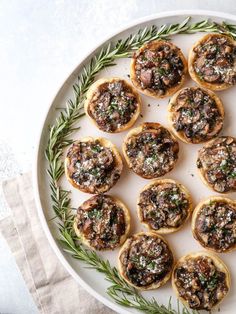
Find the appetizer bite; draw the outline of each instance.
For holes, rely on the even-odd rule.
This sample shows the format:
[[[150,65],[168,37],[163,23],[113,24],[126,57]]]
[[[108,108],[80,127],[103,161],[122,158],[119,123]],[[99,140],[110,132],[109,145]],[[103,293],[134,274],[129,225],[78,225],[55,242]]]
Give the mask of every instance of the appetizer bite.
[[[147,290],[156,289],[165,284],[170,279],[174,261],[174,258],[171,250],[167,242],[160,236],[154,233],[139,233],[128,238],[122,247],[119,254],[119,271],[122,277],[131,285],[140,290]]]
[[[199,170],[200,176],[204,183],[215,191],[221,193],[231,192],[236,190],[236,139],[230,136],[221,136],[210,141],[206,143],[204,147],[200,149],[198,153],[197,166]]]
[[[128,165],[135,173],[144,178],[149,179],[160,177],[172,170],[178,158],[179,144],[167,129],[158,123],[143,123],[142,125],[129,131],[123,143],[123,153]]]
[[[220,303],[224,299],[230,288],[230,274],[225,264],[216,256],[212,254],[204,252],[199,252],[197,253],[191,253],[181,258],[175,266],[172,275],[172,286],[178,297],[184,305],[194,310],[205,310],[209,311]]]
[[[168,108],[168,117],[171,129],[176,136],[184,142],[196,144],[208,141],[219,134],[223,127],[224,113],[224,109],[221,101],[217,95],[209,91],[199,87],[186,87],[177,92],[170,101]]]
[[[142,46],[133,56],[131,63],[131,79],[134,86],[144,94],[157,98],[163,98],[173,94],[181,87],[184,81],[187,70],[187,63],[181,50],[173,44],[169,42],[161,40],[157,40],[148,43]]]
[[[174,232],[181,228],[186,221],[189,217],[191,213],[192,209],[192,203],[190,195],[187,189],[181,184],[173,180],[169,179],[160,179],[152,182],[146,185],[141,192],[138,199],[138,215],[141,222],[145,225],[152,231],[156,232],[160,234],[165,234]]]
[[[219,34],[207,34],[194,44],[190,51],[189,56],[188,64],[189,68],[189,73],[192,79],[198,84],[209,89],[214,90],[223,90],[235,85],[236,81],[236,41],[230,37],[225,35]]]
[[[213,196],[208,199],[201,202],[197,206],[194,211],[192,219],[192,231],[195,239],[205,248],[220,253],[232,251],[236,248],[236,202],[230,199],[223,197]]]
[[[83,203],[77,210],[77,215],[74,222],[74,229],[78,237],[88,246],[96,250],[112,250],[121,245],[126,239],[130,229],[130,216],[129,211],[125,205],[117,198],[101,194],[92,197]]]
[[[106,192],[107,191],[114,186],[120,177],[123,167],[123,163],[120,155],[116,147],[109,140],[102,138],[97,138],[87,137],[73,143],[73,144],[69,149],[65,161],[65,171],[68,181],[76,188],[84,192],[93,194]]]
[[[111,133],[115,133],[123,131],[131,127],[135,122],[140,114],[141,104],[141,100],[139,95],[133,87],[126,80],[119,78],[109,78],[105,79],[100,79],[93,84],[89,89],[87,93],[87,97],[85,103],[85,111],[90,120],[102,131]]]

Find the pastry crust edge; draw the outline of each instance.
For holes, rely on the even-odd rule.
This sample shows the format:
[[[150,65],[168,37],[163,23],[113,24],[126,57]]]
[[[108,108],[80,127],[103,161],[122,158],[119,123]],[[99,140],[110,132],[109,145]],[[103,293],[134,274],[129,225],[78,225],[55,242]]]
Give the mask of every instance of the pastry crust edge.
[[[98,140],[102,146],[106,147],[111,149],[113,153],[115,158],[116,168],[121,170],[119,171],[122,172],[123,168],[123,162],[120,154],[116,146],[110,141],[105,138],[99,137],[85,137],[81,139],[76,142],[85,142],[94,141]],[[97,194],[106,192],[111,189],[114,185],[111,186],[107,184],[102,186],[95,191],[96,192],[91,192],[89,188],[84,186],[83,187],[76,184],[72,178],[70,176],[68,171],[68,167],[70,163],[70,158],[66,156],[65,161],[65,174],[67,179],[72,186],[81,191],[86,193],[93,194]],[[71,147],[72,146],[67,150],[69,151]]]
[[[203,168],[204,167],[197,167],[197,171],[201,180],[205,185],[207,187],[213,191],[214,192],[218,193],[222,195],[226,195],[230,193],[235,192],[236,190],[230,190],[226,192],[220,192],[215,190],[212,185],[209,184],[205,177],[205,172]],[[217,138],[224,137],[230,137],[235,139],[236,141],[236,138],[232,136],[218,136],[206,142],[203,147],[202,147],[198,150],[197,161],[199,157],[199,154],[200,150],[204,148],[208,148]]]
[[[147,49],[154,48],[158,47],[164,43],[169,45],[172,49],[177,47],[178,53],[183,63],[183,74],[182,74],[180,82],[176,85],[167,89],[165,94],[163,95],[158,95],[153,91],[151,91],[147,88],[142,88],[136,77],[135,69],[136,59],[136,55],[133,56],[131,61],[130,68],[130,77],[132,82],[136,89],[138,89],[141,93],[154,98],[156,99],[160,99],[168,97],[172,95],[183,86],[186,77],[188,65],[187,67],[187,61],[181,49],[174,44],[166,41],[164,40],[155,40],[145,44],[140,48],[138,49],[138,53],[142,52]]]
[[[160,238],[167,246],[172,254],[173,258],[173,264],[170,271],[167,274],[159,283],[149,285],[148,287],[139,287],[130,282],[130,281],[125,274],[122,268],[122,265],[120,261],[120,257],[124,250],[128,248],[129,248],[130,240],[130,238],[127,239],[121,248],[119,252],[118,259],[118,269],[120,274],[125,281],[130,285],[136,288],[137,290],[142,291],[152,290],[157,289],[165,284],[171,277],[173,269],[175,262],[175,258],[172,250],[168,242],[160,235],[156,233],[152,232],[138,232],[140,233],[133,234],[132,237],[138,237],[144,235],[152,236],[158,238]]]
[[[117,244],[117,245],[114,249],[108,248],[100,250],[98,251],[105,251],[114,250],[119,247],[124,243],[128,236],[129,235],[131,222],[130,211],[126,205],[119,199],[117,197],[105,194],[105,196],[107,196],[113,200],[119,207],[121,207],[124,213],[125,221],[126,229],[125,227],[125,232],[120,238],[119,244]],[[87,240],[83,233],[79,230],[77,226],[78,224],[78,220],[77,216],[75,216],[73,226],[75,232],[78,238],[87,246],[93,250],[97,250],[90,244],[89,240]],[[85,201],[85,202],[90,200],[90,197],[89,199]],[[95,195],[91,197],[91,198],[95,196],[97,195]],[[85,203],[83,202],[81,206]]]
[[[145,176],[138,173],[133,170],[132,164],[126,152],[126,147],[127,141],[129,137],[137,135],[142,132],[146,130],[153,131],[157,130],[161,127],[162,127],[167,130],[170,134],[171,138],[178,143],[178,142],[175,137],[172,133],[168,128],[164,126],[159,123],[153,122],[145,122],[139,125],[139,126],[132,129],[128,132],[123,141],[122,147],[122,151],[127,164],[129,168],[130,169],[137,175],[145,179],[155,179],[158,177],[149,176]],[[179,158],[179,156],[178,156],[174,163],[172,168],[168,173],[173,170]]]
[[[110,78],[102,78],[94,82],[91,86],[87,92],[86,97],[86,99],[84,105],[84,109],[86,114],[89,119],[97,128],[103,132],[112,134],[115,133],[119,133],[131,128],[138,118],[141,112],[141,107],[142,103],[140,95],[137,92],[131,84],[126,80],[122,78],[116,77],[112,77]],[[127,123],[118,128],[114,131],[112,132],[108,132],[101,129],[98,125],[96,121],[88,112],[89,106],[94,95],[103,83],[112,83],[118,81],[122,81],[129,87],[131,91],[134,95],[137,100],[137,109],[136,111],[131,118],[131,120]]]
[[[222,201],[227,203],[228,204],[232,204],[235,208],[236,206],[236,201],[233,200],[226,197],[220,196],[211,196],[206,199],[202,200],[195,208],[193,212],[192,217],[191,228],[193,236],[198,243],[205,249],[215,253],[227,253],[232,251],[236,249],[236,244],[231,248],[226,249],[228,250],[224,250],[214,249],[208,246],[202,241],[199,239],[198,234],[196,231],[196,226],[195,228],[197,217],[202,207],[203,206],[211,201]]]
[[[189,219],[192,213],[193,207],[192,198],[189,191],[187,189],[184,185],[175,180],[171,179],[157,179],[153,181],[144,186],[144,187],[139,193],[138,199],[137,202],[137,209],[138,217],[141,223],[147,227],[150,232],[153,232],[159,234],[169,234],[177,231],[181,229]],[[184,221],[183,221],[179,227],[173,227],[171,228],[163,227],[157,230],[151,228],[150,225],[142,220],[141,209],[139,205],[140,201],[140,194],[144,191],[148,189],[153,186],[165,184],[166,183],[171,183],[176,184],[185,195],[188,200],[189,204],[189,206],[187,210],[188,214]]]
[[[193,142],[187,140],[183,131],[178,131],[174,128],[173,123],[172,117],[175,110],[172,109],[176,102],[176,100],[180,93],[181,92],[186,89],[190,88],[191,89],[195,89],[195,90],[199,88],[206,92],[206,93],[210,95],[211,98],[213,98],[219,111],[220,115],[224,121],[225,114],[223,104],[220,98],[215,93],[200,86],[191,86],[189,87],[185,87],[176,92],[172,97],[169,102],[167,110],[168,110],[167,118],[172,132],[175,136],[183,142],[189,144],[196,144],[205,143],[211,140],[211,139],[201,141]],[[212,137],[212,139],[213,139],[218,136],[222,129],[221,130],[216,136]],[[223,124],[222,127],[223,129]]]
[[[211,258],[218,269],[219,270],[225,273],[226,277],[226,283],[228,287],[228,291],[226,295],[220,300],[216,303],[212,309],[218,306],[225,298],[228,294],[230,290],[231,284],[231,278],[229,270],[225,263],[217,256],[216,255],[209,252],[203,251],[199,251],[201,252],[195,252],[189,253],[183,256],[178,260],[174,266],[171,279],[172,287],[178,299],[188,308],[190,308],[187,301],[179,295],[179,293],[175,283],[176,282],[175,275],[175,271],[178,266],[187,259],[196,257],[200,256],[204,256],[209,257]]]
[[[219,91],[227,89],[231,87],[233,87],[234,86],[226,83],[212,84],[214,83],[205,82],[199,78],[194,68],[193,64],[196,58],[196,53],[194,52],[194,48],[206,41],[208,38],[215,37],[225,37],[230,40],[233,45],[236,46],[236,42],[233,39],[226,35],[215,33],[209,33],[211,34],[207,34],[202,37],[190,48],[188,60],[188,68],[190,77],[199,85],[208,89],[215,91]]]

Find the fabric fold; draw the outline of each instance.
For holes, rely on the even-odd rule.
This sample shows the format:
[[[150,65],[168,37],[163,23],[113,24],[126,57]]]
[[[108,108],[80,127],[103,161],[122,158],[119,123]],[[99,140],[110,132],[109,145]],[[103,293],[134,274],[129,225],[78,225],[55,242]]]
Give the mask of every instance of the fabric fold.
[[[82,288],[77,283],[64,268],[53,251],[48,241],[40,224],[34,199],[31,174],[28,173],[11,180],[3,182],[2,186],[4,195],[8,204],[11,209],[11,215],[0,221],[0,229],[10,248],[29,290],[40,313],[47,314],[67,314],[81,313],[102,314],[115,313],[91,296]]]

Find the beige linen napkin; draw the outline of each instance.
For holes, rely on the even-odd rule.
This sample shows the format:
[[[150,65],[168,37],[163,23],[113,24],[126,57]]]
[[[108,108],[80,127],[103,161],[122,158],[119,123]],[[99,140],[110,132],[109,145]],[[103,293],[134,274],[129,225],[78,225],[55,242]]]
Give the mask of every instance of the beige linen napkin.
[[[57,313],[64,314],[77,313],[102,314],[115,313],[92,297],[82,288],[77,283],[63,267],[50,246],[40,224],[33,195],[31,174],[25,174],[13,180],[3,182],[3,190],[7,203],[11,209],[12,215],[0,221],[0,229],[8,244],[15,258],[17,264],[22,274],[28,288],[40,312],[44,314],[52,314]]]

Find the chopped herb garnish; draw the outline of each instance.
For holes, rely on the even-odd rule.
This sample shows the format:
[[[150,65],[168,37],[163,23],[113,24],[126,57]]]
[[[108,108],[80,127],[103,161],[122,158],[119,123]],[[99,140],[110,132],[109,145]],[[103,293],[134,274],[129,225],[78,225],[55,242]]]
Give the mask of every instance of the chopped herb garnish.
[[[218,278],[216,274],[212,276],[208,282],[207,287],[209,290],[214,290],[216,287],[218,282]]]
[[[110,107],[109,105],[111,111],[117,110],[118,109],[118,105],[115,101],[111,101],[110,103]]]
[[[223,171],[226,172],[229,170],[229,162],[226,160],[222,160],[222,161],[219,168]]]
[[[153,160],[151,161],[156,161],[158,158],[156,154],[153,154],[150,158]]]
[[[198,72],[196,69],[196,72],[200,80],[203,80],[203,73],[202,72],[198,70]]]
[[[189,117],[193,117],[194,115],[194,110],[188,109],[185,111],[186,113]]]
[[[100,169],[94,168],[90,170],[91,175],[95,176],[95,177],[99,175],[100,171],[98,170]]]
[[[95,208],[93,209],[88,212],[88,216],[91,220],[93,218],[100,219],[102,216],[102,210],[97,210],[99,209]]]
[[[147,269],[154,270],[156,265],[157,264],[153,261],[148,264],[147,265]]]
[[[92,151],[100,153],[98,152],[101,152],[102,148],[102,147],[98,145],[95,146],[93,146],[91,147]]]
[[[113,239],[108,241],[111,243],[113,243],[113,244],[118,242],[118,239],[116,238]]]
[[[166,75],[167,73],[165,69],[164,68],[161,68],[157,69],[157,70],[160,75]]]
[[[236,179],[236,172],[231,172],[233,173],[229,174],[229,177],[234,179],[235,177]]]
[[[198,276],[200,281],[202,285],[205,285],[207,281],[206,275],[205,277],[204,274],[200,273],[199,273]]]

